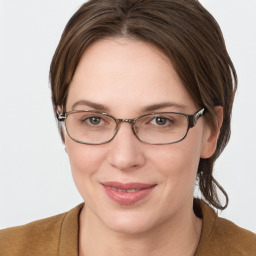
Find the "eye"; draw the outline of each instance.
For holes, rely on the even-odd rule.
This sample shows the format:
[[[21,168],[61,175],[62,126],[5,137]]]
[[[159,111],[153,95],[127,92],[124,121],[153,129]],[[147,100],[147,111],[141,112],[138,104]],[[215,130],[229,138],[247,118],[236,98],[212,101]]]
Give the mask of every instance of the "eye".
[[[167,126],[172,125],[174,121],[171,119],[167,117],[163,116],[155,116],[151,121],[151,122],[153,125],[162,126]]]
[[[165,125],[168,120],[167,119],[167,118],[159,116],[160,117],[155,117],[155,123],[158,125]]]
[[[86,121],[93,125],[97,125],[101,123],[102,122],[102,118],[94,116],[87,118],[84,120]]]
[[[100,116],[88,115],[86,114],[85,116],[81,117],[79,122],[80,122],[81,125],[92,126],[101,126],[106,124],[107,122],[107,120],[103,119],[105,118]]]

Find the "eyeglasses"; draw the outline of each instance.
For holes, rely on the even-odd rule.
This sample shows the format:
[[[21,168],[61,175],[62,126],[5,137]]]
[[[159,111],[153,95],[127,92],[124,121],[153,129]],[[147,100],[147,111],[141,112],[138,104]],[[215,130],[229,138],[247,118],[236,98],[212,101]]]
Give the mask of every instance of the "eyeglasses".
[[[204,107],[192,115],[176,112],[161,112],[146,114],[133,119],[118,119],[108,114],[95,111],[81,110],[57,113],[57,117],[60,122],[64,122],[65,128],[68,135],[71,139],[79,143],[85,144],[96,145],[108,143],[115,137],[122,122],[126,122],[131,124],[133,133],[141,142],[157,145],[162,145],[176,143],[184,139],[188,133],[189,129],[195,126],[198,120],[206,112]]]

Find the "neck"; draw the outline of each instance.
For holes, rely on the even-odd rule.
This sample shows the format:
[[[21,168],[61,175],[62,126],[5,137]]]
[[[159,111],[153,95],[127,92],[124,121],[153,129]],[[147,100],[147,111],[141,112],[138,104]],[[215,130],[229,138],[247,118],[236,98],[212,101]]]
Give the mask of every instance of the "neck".
[[[193,212],[192,204],[190,212],[180,212],[170,220],[160,224],[157,227],[142,233],[136,234],[127,234],[116,232],[104,226],[102,222],[97,218],[89,208],[85,207],[82,211],[80,217],[80,229],[79,244],[80,256],[88,255],[93,256],[110,256],[114,255],[127,256],[140,256],[144,255],[151,256],[166,256],[168,253],[173,256],[193,256],[196,250],[200,238],[202,222],[201,219],[197,218]]]

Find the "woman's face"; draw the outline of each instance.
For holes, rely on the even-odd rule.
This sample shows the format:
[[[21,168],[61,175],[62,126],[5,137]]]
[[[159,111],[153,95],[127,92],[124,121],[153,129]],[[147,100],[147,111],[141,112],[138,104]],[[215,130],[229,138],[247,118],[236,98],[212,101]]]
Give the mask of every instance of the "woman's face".
[[[97,145],[91,145],[79,144],[65,135],[66,150],[69,157],[75,183],[86,204],[86,214],[105,227],[115,231],[127,233],[140,233],[177,220],[192,213],[193,189],[200,157],[208,158],[213,152],[214,143],[210,129],[201,117],[195,127],[190,129],[186,138],[178,143],[166,145],[151,145],[140,142],[133,134],[130,123],[121,123],[119,131],[113,140],[107,144]],[[159,51],[149,44],[135,40],[118,38],[120,39],[105,39],[92,44],[86,51],[81,59],[71,83],[66,106],[67,111],[74,110],[93,110],[105,112],[117,118],[133,118],[152,112],[180,112],[192,114],[199,110],[183,86],[170,61]],[[76,102],[84,102],[72,107]],[[135,192],[134,189],[142,189]]]

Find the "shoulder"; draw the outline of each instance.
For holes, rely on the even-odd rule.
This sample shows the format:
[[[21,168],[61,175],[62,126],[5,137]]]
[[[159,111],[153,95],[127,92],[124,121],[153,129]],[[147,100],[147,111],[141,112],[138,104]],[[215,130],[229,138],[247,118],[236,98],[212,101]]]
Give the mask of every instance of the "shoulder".
[[[217,217],[216,220],[211,237],[216,244],[220,241],[225,244],[225,247],[227,251],[233,250],[233,251],[237,253],[233,255],[256,255],[256,234],[253,233],[248,230],[242,228],[238,226],[232,222],[228,220],[223,218]]]
[[[61,224],[66,214],[61,214],[56,216],[32,222],[28,224],[21,226],[9,228],[0,231],[0,255],[16,255],[15,253],[19,252],[19,255],[27,255],[27,250],[35,249],[35,255],[39,254],[38,250],[43,250],[46,255],[48,250],[50,256],[53,252],[54,248],[57,248],[56,243],[58,243],[58,237],[60,233]]]
[[[201,236],[196,256],[206,255],[213,256],[256,256],[256,235],[253,233],[236,225],[232,222],[226,219],[217,216],[217,215],[211,207],[204,203],[201,203],[202,211],[203,224]]]
[[[67,212],[55,216],[40,220],[32,222],[28,224],[20,226],[0,230],[0,255],[9,256],[15,256],[13,255],[22,256],[34,256],[57,255],[60,247],[60,241],[62,236],[64,238],[69,237],[69,241],[72,237],[71,230],[73,230],[74,242],[77,230],[77,225],[79,213],[84,204],[81,204]],[[64,244],[66,244],[67,239],[65,240],[62,239]]]

